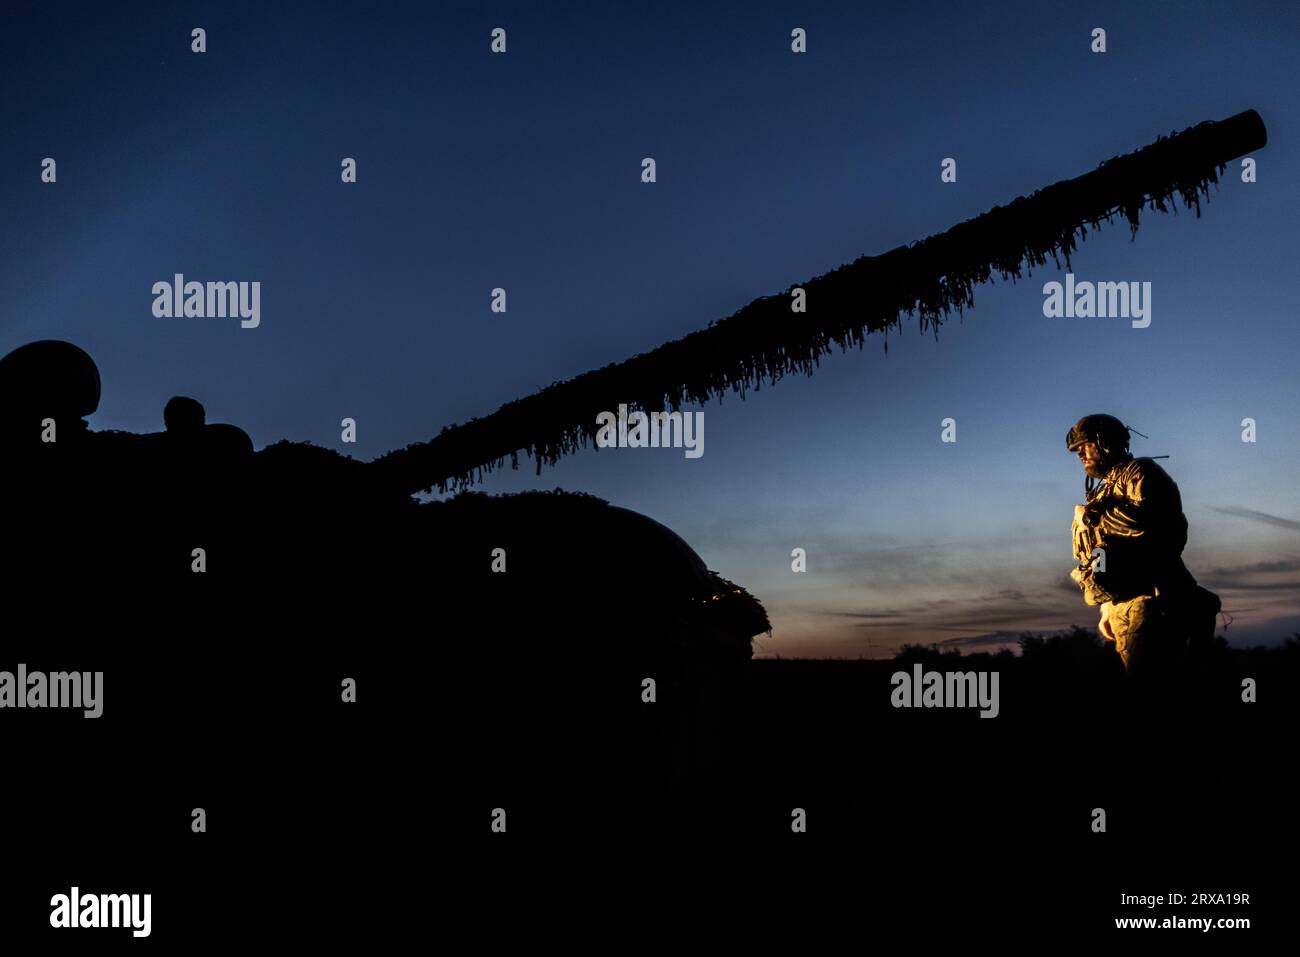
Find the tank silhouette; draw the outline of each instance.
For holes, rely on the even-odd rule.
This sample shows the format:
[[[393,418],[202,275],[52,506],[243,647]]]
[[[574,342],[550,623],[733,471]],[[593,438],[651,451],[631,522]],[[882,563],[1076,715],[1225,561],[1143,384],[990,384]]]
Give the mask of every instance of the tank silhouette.
[[[452,708],[472,731],[462,758],[471,765],[478,741],[495,740],[494,763],[526,777],[538,754],[546,755],[546,774],[562,766],[577,775],[590,757],[613,747],[688,767],[695,749],[717,736],[696,714],[699,700],[715,701],[751,654],[751,637],[771,629],[764,608],[749,592],[712,571],[685,541],[657,521],[589,495],[556,491],[493,496],[468,491],[446,501],[418,502],[370,465],[318,446],[280,441],[256,452],[247,434],[233,425],[209,423],[199,401],[175,397],[164,407],[165,430],[147,434],[91,430],[85,419],[99,407],[100,378],[92,357],[71,343],[49,340],[23,345],[0,360],[0,395],[4,395],[5,578],[12,592],[58,604],[64,629],[91,634],[102,631],[102,610],[134,601],[191,632],[195,623],[209,636],[246,634],[254,617],[259,631],[279,635],[371,635],[376,642],[406,638],[412,618],[423,624],[458,703]],[[657,681],[661,723],[649,728],[634,709],[647,676]],[[633,737],[657,739],[629,750]]]

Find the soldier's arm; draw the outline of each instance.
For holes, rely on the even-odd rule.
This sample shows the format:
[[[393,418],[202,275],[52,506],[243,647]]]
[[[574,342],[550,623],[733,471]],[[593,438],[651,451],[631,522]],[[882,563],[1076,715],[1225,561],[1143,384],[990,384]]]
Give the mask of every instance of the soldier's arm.
[[[1161,471],[1139,469],[1124,491],[1124,497],[1112,496],[1104,498],[1095,503],[1089,520],[1104,538],[1130,538],[1139,537],[1158,527],[1166,516],[1174,496],[1172,480]]]

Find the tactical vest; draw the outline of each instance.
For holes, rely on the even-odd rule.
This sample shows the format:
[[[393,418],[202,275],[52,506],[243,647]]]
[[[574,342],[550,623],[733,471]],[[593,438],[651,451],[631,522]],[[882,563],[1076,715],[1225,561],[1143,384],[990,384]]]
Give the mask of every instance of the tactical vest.
[[[1197,584],[1180,558],[1187,539],[1187,524],[1176,482],[1150,458],[1132,458],[1115,465],[1082,508],[1089,521],[1077,513],[1072,526],[1073,552],[1078,564],[1070,575],[1080,586],[1087,604],[1119,603],[1140,595],[1171,594],[1193,589]]]

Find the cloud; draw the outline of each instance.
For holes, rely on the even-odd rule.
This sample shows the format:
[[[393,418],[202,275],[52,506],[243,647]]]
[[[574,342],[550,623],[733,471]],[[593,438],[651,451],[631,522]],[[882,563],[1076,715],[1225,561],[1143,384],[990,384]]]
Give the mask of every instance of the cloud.
[[[829,611],[824,613],[834,617],[841,617],[866,620],[896,620],[905,617],[904,613],[896,611]]]
[[[1205,575],[1220,580],[1227,578],[1234,578],[1244,575],[1252,575],[1300,571],[1300,558],[1292,557],[1273,561],[1262,561],[1233,566],[1220,566],[1208,571]]]
[[[1059,629],[1051,631],[1001,631],[971,636],[966,636],[942,639],[934,643],[939,647],[944,648],[956,647],[961,648],[975,648],[1004,647],[1018,646],[1020,637],[1025,634],[1032,634],[1044,637],[1061,633]]]
[[[1289,580],[1277,582],[1246,582],[1238,581],[1225,583],[1222,579],[1214,579],[1215,587],[1234,590],[1259,591],[1288,591],[1300,595],[1300,580]]]
[[[1220,593],[1224,600],[1225,609],[1231,613],[1247,613],[1257,609],[1245,607],[1247,602],[1264,602],[1278,607],[1287,606],[1289,610],[1300,605],[1300,570],[1300,557],[1292,555],[1272,560],[1260,560],[1236,565],[1218,566],[1198,576],[1204,586]],[[1269,598],[1271,592],[1278,597]],[[1290,602],[1285,600],[1294,596]]]
[[[850,627],[856,630],[895,629],[901,624],[930,632],[984,632],[1019,628],[1027,630],[1049,627],[1058,629],[1079,618],[1091,618],[1096,614],[1083,607],[1077,586],[1067,580],[1069,590],[1063,589],[1055,579],[1030,586],[1005,587],[981,594],[972,590],[970,595],[924,599],[900,606],[821,611],[822,616],[852,619]]]
[[[1211,511],[1226,515],[1248,519],[1272,526],[1291,530],[1300,531],[1300,522],[1274,515],[1269,513],[1237,506],[1228,506],[1224,507],[1211,507]]]

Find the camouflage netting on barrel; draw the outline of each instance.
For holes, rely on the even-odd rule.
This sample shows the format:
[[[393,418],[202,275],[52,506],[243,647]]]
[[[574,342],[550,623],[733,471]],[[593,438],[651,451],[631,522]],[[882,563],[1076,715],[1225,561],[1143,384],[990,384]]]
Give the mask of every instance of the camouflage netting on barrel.
[[[683,405],[723,398],[728,391],[744,395],[796,372],[810,375],[832,348],[862,347],[867,334],[901,328],[904,317],[918,316],[921,330],[937,329],[945,318],[974,304],[973,287],[996,275],[1013,280],[1050,260],[1070,267],[1070,257],[1089,230],[1122,215],[1136,234],[1142,210],[1176,211],[1178,202],[1197,212],[1229,161],[1265,145],[1267,132],[1258,114],[1251,110],[1219,122],[1205,122],[1102,164],[1091,173],[1041,189],[915,244],[860,259],[773,295],[759,298],[723,320],[646,353],[552,385],[531,396],[506,404],[490,415],[445,429],[435,439],[386,454],[374,463],[387,480],[410,491],[466,487],[508,460],[517,469],[521,452],[535,460],[537,469],[595,441],[597,413],[624,405],[642,411],[680,410]],[[806,292],[807,313],[792,313],[790,296],[796,286]]]

